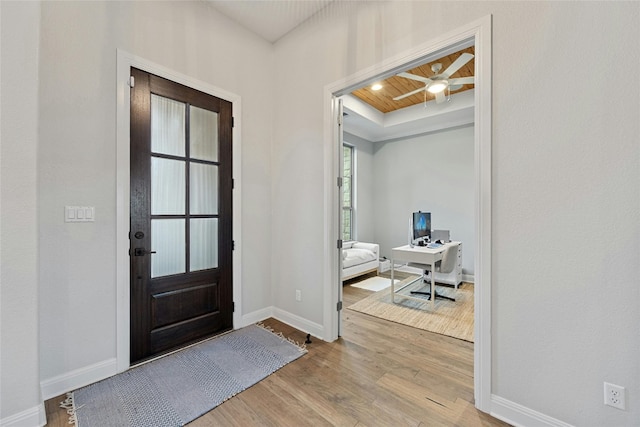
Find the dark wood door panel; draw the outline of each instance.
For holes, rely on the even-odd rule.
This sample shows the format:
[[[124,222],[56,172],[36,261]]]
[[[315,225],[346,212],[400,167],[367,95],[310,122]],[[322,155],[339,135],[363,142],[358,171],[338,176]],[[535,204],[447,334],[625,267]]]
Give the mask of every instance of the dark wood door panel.
[[[150,293],[155,294],[164,292],[168,292],[172,290],[179,290],[201,285],[220,282],[221,274],[220,268],[200,271],[187,273],[188,274],[179,274],[155,278],[149,280],[149,289]]]
[[[192,319],[151,331],[150,336],[150,350],[152,354],[156,354],[177,348],[183,345],[197,341],[205,337],[224,332],[231,329],[232,325],[224,325],[223,318],[219,312],[208,314]]]
[[[207,314],[217,313],[219,310],[218,285],[214,283],[154,294],[152,295],[151,312],[152,321],[151,328],[155,329]]]

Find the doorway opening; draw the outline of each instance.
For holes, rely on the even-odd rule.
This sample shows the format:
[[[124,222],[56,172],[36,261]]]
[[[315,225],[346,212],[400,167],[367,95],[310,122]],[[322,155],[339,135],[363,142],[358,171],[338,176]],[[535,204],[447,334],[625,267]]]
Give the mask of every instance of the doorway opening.
[[[332,118],[327,121],[327,135],[333,142],[327,156],[332,159],[326,173],[333,178],[326,183],[333,189],[327,192],[327,205],[332,207],[326,229],[329,236],[336,236],[340,242],[341,220],[341,189],[334,178],[342,173],[342,133],[340,127],[343,110],[338,98],[356,89],[412,68],[420,64],[472,45],[475,47],[474,130],[474,169],[474,279],[475,283],[474,304],[474,398],[476,407],[485,412],[490,412],[491,385],[491,159],[491,17],[488,16],[470,24],[360,73],[325,87],[326,114]],[[332,339],[339,337],[342,303],[342,284],[341,280],[342,252],[338,243],[338,251],[328,245],[326,255],[330,261],[332,273],[327,281],[326,288],[329,298],[325,298],[325,328]]]

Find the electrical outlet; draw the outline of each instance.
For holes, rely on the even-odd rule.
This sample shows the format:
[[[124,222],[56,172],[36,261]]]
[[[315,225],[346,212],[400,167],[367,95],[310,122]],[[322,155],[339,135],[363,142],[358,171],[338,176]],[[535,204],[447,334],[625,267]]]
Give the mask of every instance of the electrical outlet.
[[[302,301],[301,290],[296,290],[295,297],[297,302],[298,301]]]
[[[625,388],[620,386],[604,382],[604,401],[605,405],[611,406],[622,410],[626,410],[625,400],[626,402]]]

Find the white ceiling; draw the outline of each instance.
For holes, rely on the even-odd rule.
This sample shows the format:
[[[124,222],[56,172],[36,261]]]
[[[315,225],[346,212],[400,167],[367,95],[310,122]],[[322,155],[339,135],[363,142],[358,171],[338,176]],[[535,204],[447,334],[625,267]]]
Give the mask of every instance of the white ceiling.
[[[273,43],[318,12],[334,0],[207,0],[215,9],[264,39]]]

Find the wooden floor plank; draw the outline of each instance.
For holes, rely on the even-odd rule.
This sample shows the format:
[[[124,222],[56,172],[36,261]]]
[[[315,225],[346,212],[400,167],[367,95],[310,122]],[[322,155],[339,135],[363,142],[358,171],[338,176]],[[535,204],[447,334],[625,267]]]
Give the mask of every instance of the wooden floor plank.
[[[477,410],[473,404],[473,343],[420,330],[345,309],[343,313],[342,337],[331,344],[312,337],[307,354],[190,423],[189,427],[220,426],[387,426],[446,426],[495,427],[508,425]],[[68,416],[58,405],[64,395],[46,401],[48,427],[66,427]],[[275,319],[268,319],[263,324],[300,343],[305,341],[307,334]],[[372,292],[346,285],[343,289],[345,308],[368,295]]]
[[[242,399],[230,399],[217,407],[215,415],[210,411],[188,425],[192,427],[200,427],[221,426],[238,427],[256,425],[261,425],[265,426],[276,425],[267,423],[260,413],[256,411]]]

